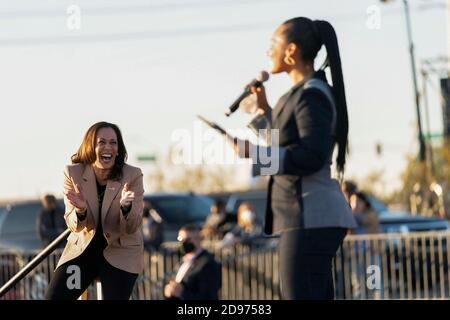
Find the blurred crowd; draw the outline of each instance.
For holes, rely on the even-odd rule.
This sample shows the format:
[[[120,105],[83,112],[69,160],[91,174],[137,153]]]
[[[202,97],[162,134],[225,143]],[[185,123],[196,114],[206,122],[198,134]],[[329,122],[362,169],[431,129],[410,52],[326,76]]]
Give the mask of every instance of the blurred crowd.
[[[358,225],[358,228],[349,232],[353,233],[374,234],[379,232],[379,218],[377,213],[370,203],[368,197],[364,192],[360,191],[355,183],[351,181],[345,181],[342,187],[344,194],[351,207],[353,214]]]
[[[216,243],[216,249],[229,249],[238,244],[245,245],[253,245],[260,239],[264,238],[263,229],[263,222],[259,220],[256,212],[249,202],[241,203],[236,213],[226,212],[224,201],[216,200],[210,209],[209,215],[200,227],[202,239]],[[379,233],[379,220],[377,212],[372,207],[366,194],[358,188],[353,181],[345,181],[342,186],[344,194],[352,209],[358,228],[349,232],[355,234],[361,233],[368,234]],[[42,210],[39,215],[37,225],[43,246],[47,245],[57,237],[66,228],[64,218],[64,210],[57,205],[57,201],[53,195],[48,194],[42,198]],[[164,220],[150,201],[145,201],[144,205],[142,226],[145,250],[158,250],[164,241]]]
[[[203,223],[184,225],[179,231],[177,240],[183,255],[179,265],[175,272],[169,279],[165,279],[164,294],[165,299],[218,299],[218,292],[221,286],[221,269],[213,254],[203,247],[204,241],[208,241],[217,250],[230,250],[237,245],[246,246],[253,249],[266,245],[268,241],[258,241],[266,239],[263,229],[263,224],[250,202],[242,202],[236,212],[227,212],[225,204],[222,200],[216,200],[210,208],[209,214]],[[349,232],[353,234],[363,233],[368,234],[379,233],[379,227],[378,213],[371,206],[368,196],[358,188],[355,183],[348,181],[342,185],[342,189],[359,227]],[[65,230],[64,211],[58,204],[54,196],[48,194],[42,198],[42,210],[38,217],[37,225],[43,246],[47,245]],[[144,206],[142,224],[142,230],[145,251],[158,251],[165,240],[164,220],[150,201],[146,200]]]

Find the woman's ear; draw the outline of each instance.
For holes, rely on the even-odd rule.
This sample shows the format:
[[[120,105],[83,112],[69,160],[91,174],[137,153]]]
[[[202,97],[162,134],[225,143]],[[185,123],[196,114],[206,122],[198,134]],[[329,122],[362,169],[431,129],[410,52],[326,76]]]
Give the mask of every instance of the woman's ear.
[[[285,51],[285,55],[288,56],[294,57],[298,54],[299,48],[295,43],[289,43],[286,48]]]

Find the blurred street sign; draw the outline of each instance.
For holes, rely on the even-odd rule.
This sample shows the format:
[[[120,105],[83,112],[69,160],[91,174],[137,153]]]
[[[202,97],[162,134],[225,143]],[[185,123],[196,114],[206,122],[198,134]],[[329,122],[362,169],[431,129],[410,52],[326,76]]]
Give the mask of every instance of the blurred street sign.
[[[138,161],[141,162],[155,162],[156,160],[156,156],[154,155],[138,155],[137,158]]]
[[[428,134],[424,134],[424,139],[428,141],[439,140],[443,138],[444,137],[443,133],[432,133]]]
[[[382,154],[383,148],[381,143],[376,143],[375,147],[375,151],[378,156],[381,156]]]

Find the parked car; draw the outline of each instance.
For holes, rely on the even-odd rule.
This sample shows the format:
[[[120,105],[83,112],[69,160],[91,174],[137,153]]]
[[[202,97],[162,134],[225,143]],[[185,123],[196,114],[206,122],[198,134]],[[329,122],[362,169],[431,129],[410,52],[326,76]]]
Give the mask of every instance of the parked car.
[[[379,215],[380,226],[380,233],[394,233],[398,232],[402,233],[415,232],[449,230],[450,228],[450,223],[448,220],[437,217],[428,217],[417,215],[413,215],[409,212],[395,211],[391,210],[379,200],[372,196],[368,196],[368,199],[372,207]]]
[[[5,248],[19,250],[31,250],[40,249],[42,245],[39,235],[37,225],[37,221],[38,215],[42,209],[41,201],[37,200],[15,203],[8,205],[3,209],[5,211],[0,216],[0,248]],[[61,199],[59,205],[63,205]]]
[[[405,233],[410,232],[429,231],[450,230],[450,222],[444,219],[437,217],[429,217],[414,215],[408,212],[398,212],[390,209],[374,196],[368,196],[368,199],[374,209],[378,213],[380,226],[379,224],[380,233],[392,233],[401,232]],[[239,205],[244,202],[249,202],[256,211],[259,221],[264,221],[267,194],[265,190],[251,190],[253,191],[213,194],[208,195],[216,199],[220,199],[226,203],[226,210],[228,214],[236,214]],[[355,233],[363,233],[362,230],[357,229]]]
[[[149,200],[161,216],[164,224],[164,241],[176,241],[179,228],[186,223],[195,223],[202,225],[210,211],[213,201],[211,198],[205,196],[192,193],[156,193],[144,195],[144,199]],[[0,248],[5,248],[19,250],[33,250],[43,248],[40,240],[36,223],[38,215],[42,208],[41,202],[38,200],[29,201],[11,204],[0,209]],[[63,200],[59,200],[59,205],[64,206]]]
[[[164,226],[164,241],[176,241],[179,229],[185,224],[192,223],[202,226],[210,212],[210,209],[214,202],[212,198],[206,196],[193,193],[153,193],[144,196],[144,199],[150,201],[162,219]]]

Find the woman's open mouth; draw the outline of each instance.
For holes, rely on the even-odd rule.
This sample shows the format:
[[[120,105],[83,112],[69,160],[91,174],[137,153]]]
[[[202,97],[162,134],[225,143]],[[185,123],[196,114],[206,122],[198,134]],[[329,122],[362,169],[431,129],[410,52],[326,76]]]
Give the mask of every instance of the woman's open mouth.
[[[101,154],[100,158],[101,162],[105,163],[103,164],[108,164],[112,163],[112,158],[113,160],[112,154],[104,153],[105,154]]]

